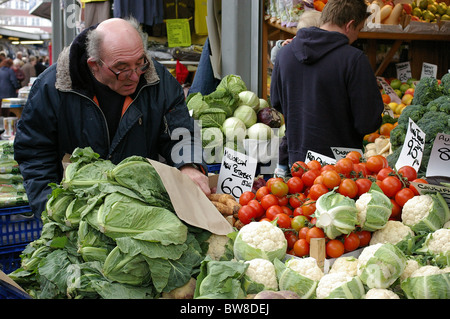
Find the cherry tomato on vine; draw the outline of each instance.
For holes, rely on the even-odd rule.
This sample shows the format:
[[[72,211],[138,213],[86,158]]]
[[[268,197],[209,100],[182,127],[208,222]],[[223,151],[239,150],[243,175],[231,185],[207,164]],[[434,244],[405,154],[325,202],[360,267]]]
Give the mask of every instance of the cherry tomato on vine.
[[[266,211],[265,212],[266,217],[272,220],[276,217],[277,214],[282,214],[283,212],[283,210],[281,206],[277,205],[273,205],[269,207],[268,207]]]
[[[289,191],[288,185],[283,181],[276,181],[272,183],[270,187],[271,191],[271,193],[280,198],[287,195]]]
[[[356,180],[355,181],[355,182],[358,188],[358,191],[357,196],[360,196],[365,193],[369,191],[370,187],[372,186],[372,182],[370,179],[366,178],[360,178]]]
[[[392,204],[391,214],[389,218],[389,220],[400,220],[401,218],[402,207],[394,200],[396,199],[390,199]]]
[[[293,248],[295,256],[299,257],[303,257],[304,256],[309,255],[309,253],[310,247],[308,242],[303,238],[299,238],[294,244],[294,248]]]
[[[332,189],[335,187],[339,186],[340,182],[341,182],[341,178],[338,172],[334,170],[325,170],[327,171],[323,171],[321,174],[323,177],[323,183],[327,188]]]
[[[249,206],[250,206],[254,208],[256,213],[256,218],[262,217],[261,216],[264,214],[264,210],[262,206],[258,200],[254,199],[252,199],[246,204]]]
[[[239,198],[239,204],[242,205],[247,205],[249,201],[255,198],[256,197],[255,193],[254,193],[250,191],[245,191],[247,192],[242,193]]]
[[[325,235],[323,230],[322,229],[315,226],[314,226],[307,231],[306,236],[306,240],[309,244],[311,239],[312,238],[325,238]]]
[[[344,245],[345,251],[349,252],[355,250],[359,247],[360,243],[360,239],[358,235],[354,232],[349,233],[351,234],[345,235],[344,236]]]
[[[359,177],[366,177],[369,173],[368,169],[367,168],[365,163],[357,163],[353,165],[353,169],[354,173],[352,173],[352,176]]]
[[[278,198],[279,204],[280,206],[284,206],[288,205],[289,201],[289,198],[286,196],[282,196],[284,197],[280,197]]]
[[[393,169],[389,167],[384,167],[377,173],[376,178],[378,180],[383,181],[387,176],[391,176],[395,174]]]
[[[279,177],[272,177],[267,180],[266,185],[269,189],[270,191],[272,186],[275,182],[284,182],[283,178]]]
[[[306,226],[305,226],[301,228],[300,229],[298,233],[299,240],[300,239],[306,239],[306,235],[310,228]]]
[[[401,189],[402,189],[402,182],[395,176],[387,176],[386,178],[381,181],[380,187],[383,191],[386,196],[391,198],[394,197],[397,192]]]
[[[410,182],[416,179],[417,179],[417,173],[415,169],[411,166],[407,165],[405,165],[398,170],[398,173],[405,178]]]
[[[295,209],[296,208],[302,205],[306,198],[304,194],[303,193],[299,193],[294,195],[290,197],[289,198],[289,203],[291,207]]]
[[[307,216],[307,217],[311,215],[315,212],[316,208],[316,205],[314,200],[309,199],[301,206],[300,207],[302,211],[302,215]]]
[[[316,200],[321,196],[325,194],[329,191],[327,187],[323,184],[313,184],[310,189],[309,196],[312,200]]]
[[[337,171],[335,170],[337,169],[333,166],[335,165],[327,164],[323,166],[322,165],[321,172],[323,172],[329,170]]]
[[[298,237],[294,232],[290,231],[285,231],[287,232],[284,232],[285,237],[287,241],[288,247],[290,249],[292,249],[293,248],[295,243],[298,239]]]
[[[319,161],[315,160],[312,160],[310,161],[306,164],[309,170],[316,169],[320,170],[322,167],[321,163]]]
[[[268,186],[263,186],[259,188],[256,192],[256,199],[260,201],[265,195],[270,194],[270,188],[269,190]]]
[[[263,196],[260,201],[261,204],[265,211],[266,210],[269,208],[269,207],[274,205],[278,205],[279,202],[277,197],[275,195],[271,194],[266,194],[268,195]]]
[[[363,247],[367,246],[370,242],[371,238],[371,234],[369,231],[363,230],[361,231],[357,231],[355,232],[358,237],[359,237],[360,241],[359,247]]]
[[[381,155],[373,155],[368,158],[366,162],[366,166],[368,170],[376,174],[383,168],[387,166],[386,164],[385,166],[385,160],[383,156]]]
[[[397,202],[399,206],[403,207],[404,205],[407,201],[415,196],[414,192],[409,188],[402,188],[402,189],[398,191],[395,195],[395,201]]]
[[[293,211],[287,206],[281,206],[283,210],[283,213],[287,214],[289,216],[293,215]]]
[[[301,178],[297,176],[293,176],[287,181],[287,185],[289,190],[289,193],[292,194],[301,193],[303,190],[304,186],[303,182]]]
[[[358,193],[358,187],[355,181],[351,179],[347,178],[344,178],[341,182],[339,186],[338,191],[339,193],[350,198],[355,198]]]
[[[299,232],[301,228],[305,227],[306,223],[307,225],[308,220],[305,216],[301,215],[296,215],[298,216],[294,216],[291,221],[291,228]]]
[[[277,220],[276,222],[278,226],[278,227],[283,228],[290,228],[291,224],[291,219],[287,214],[283,213],[278,213],[280,214],[275,215],[274,221],[275,219]]]
[[[309,170],[302,174],[301,178],[304,184],[304,186],[309,187],[313,185],[316,178],[316,177],[320,176],[320,170],[314,169],[313,170]]]
[[[345,248],[343,243],[340,240],[336,239],[332,239],[326,243],[326,253],[328,257],[333,258],[337,258],[341,256],[344,252]]]
[[[349,158],[340,158],[335,164],[336,171],[340,174],[344,175],[345,176],[349,176],[350,173],[353,169],[353,161]]]
[[[304,172],[308,170],[306,163],[302,161],[297,161],[292,165],[291,170],[291,175],[301,177]]]
[[[362,156],[358,151],[349,151],[351,152],[347,153],[345,157],[351,159],[353,163],[358,164],[356,163],[360,163],[360,160]]]
[[[241,207],[238,212],[238,217],[240,221],[244,224],[248,224],[249,223],[254,219],[256,218],[256,212],[254,208],[248,205],[245,205]]]

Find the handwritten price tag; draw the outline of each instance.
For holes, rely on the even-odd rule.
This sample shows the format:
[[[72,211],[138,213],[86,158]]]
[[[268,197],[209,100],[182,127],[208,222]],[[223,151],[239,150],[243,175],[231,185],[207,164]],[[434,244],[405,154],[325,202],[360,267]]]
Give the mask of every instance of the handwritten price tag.
[[[241,194],[246,191],[251,191],[257,166],[257,161],[253,158],[241,153],[225,147],[217,185],[217,193],[230,194],[238,200]]]
[[[401,102],[401,100],[397,94],[391,86],[387,83],[383,77],[377,77],[377,80],[378,82],[382,87],[384,91],[391,99],[391,101],[400,104]]]
[[[352,148],[340,147],[331,147],[331,149],[337,161],[338,160],[344,158],[345,158],[346,155],[352,151],[356,151],[363,155],[363,153],[361,149]]]
[[[402,82],[407,82],[408,79],[412,78],[412,74],[411,69],[410,62],[403,62],[399,63],[396,63],[397,78]]]
[[[336,162],[336,160],[327,156],[312,151],[308,151],[304,162],[307,163],[310,161],[315,160],[316,160],[322,164],[322,166],[326,165],[327,164],[335,164]]]
[[[426,176],[443,176],[450,177],[450,135],[441,133],[438,133],[434,141],[431,153],[429,162],[427,167]]]
[[[422,159],[425,141],[425,133],[417,125],[414,121],[409,118],[408,128],[403,146],[399,157],[395,165],[395,167],[397,170],[406,165],[412,166],[417,172],[420,167]]]

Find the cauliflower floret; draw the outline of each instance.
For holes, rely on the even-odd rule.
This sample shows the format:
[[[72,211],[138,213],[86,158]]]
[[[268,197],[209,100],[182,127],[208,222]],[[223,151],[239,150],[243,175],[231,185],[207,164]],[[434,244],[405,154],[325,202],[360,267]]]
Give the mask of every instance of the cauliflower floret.
[[[412,259],[408,259],[406,263],[406,265],[405,269],[401,275],[399,279],[404,280],[411,276],[412,273],[416,270],[420,268],[420,266],[418,262],[416,260]]]
[[[433,201],[432,197],[429,195],[418,195],[420,196],[415,196],[408,200],[404,205],[402,209],[402,213],[401,217],[404,224],[408,226],[412,226],[416,224],[426,217],[427,217],[431,209],[432,209]]]
[[[334,262],[329,272],[330,273],[341,272],[345,272],[349,274],[351,276],[356,276],[357,274],[357,269],[358,259],[357,259],[353,257],[338,257]]]
[[[441,274],[445,273],[445,271],[436,266],[428,265],[427,265],[419,268],[412,273],[410,277],[417,277],[433,275],[437,274]]]
[[[363,273],[363,268],[367,263],[374,255],[377,250],[384,244],[380,243],[379,243],[377,244],[372,245],[365,247],[358,258],[357,271],[357,275],[359,276]],[[384,278],[385,277],[390,277],[391,273],[389,268],[387,267],[380,267],[383,273]]]
[[[354,277],[349,275],[345,272],[336,272],[334,273],[329,273],[324,275],[319,282],[316,291],[316,295],[317,299],[324,299],[329,296],[332,291],[344,284],[352,280]]]
[[[229,239],[230,238],[225,235],[219,235],[213,234],[208,238],[207,243],[208,241],[209,245],[207,253],[213,260],[219,260],[221,256],[223,256],[225,252],[225,248],[227,243],[228,243]]]
[[[246,271],[246,275],[252,280],[256,282],[264,285],[266,289],[278,290],[278,285],[275,268],[273,264],[269,261],[265,259],[259,258],[244,262],[250,265],[249,266]]]
[[[378,230],[373,233],[370,241],[370,245],[381,243],[383,244],[386,243],[396,244],[405,238],[409,235],[413,236],[415,235],[411,228],[402,223],[403,222],[397,221],[389,220],[383,229]]]
[[[319,281],[324,275],[321,269],[318,267],[316,259],[312,257],[307,257],[305,258],[292,258],[287,262],[286,266],[298,273],[310,279],[315,281]]]
[[[266,251],[273,251],[279,249],[283,247],[286,241],[283,231],[279,228],[273,225],[267,221],[262,221],[260,222],[252,222],[246,225],[239,230],[240,234],[243,241],[254,248],[260,249]]]
[[[441,253],[450,252],[450,229],[446,229],[442,228],[437,230],[431,234],[431,238],[429,242],[428,243],[428,248],[432,253],[437,254]]]
[[[367,206],[369,202],[370,202],[372,198],[371,194],[367,192],[363,194],[356,200],[355,204],[358,211],[357,216],[358,223],[359,225],[363,225],[366,219],[367,210]]]
[[[378,288],[373,288],[369,290],[368,290],[366,294],[365,299],[400,299],[400,297],[392,291],[388,289]]]

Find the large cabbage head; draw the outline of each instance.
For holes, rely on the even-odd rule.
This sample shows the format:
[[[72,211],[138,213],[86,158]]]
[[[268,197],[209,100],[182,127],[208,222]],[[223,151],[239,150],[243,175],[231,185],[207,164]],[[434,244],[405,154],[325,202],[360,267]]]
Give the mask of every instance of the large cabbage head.
[[[277,274],[280,290],[287,290],[295,292],[302,299],[314,299],[316,296],[316,289],[319,281],[323,275],[323,271],[319,268],[315,259],[311,257],[305,258],[295,258],[288,260],[284,263],[277,259],[273,260]]]
[[[387,288],[393,284],[400,276],[403,272],[406,266],[406,257],[402,251],[396,246],[389,243],[384,244],[378,243],[380,244],[370,245],[363,250],[358,258],[357,273],[364,284],[371,288]]]
[[[417,234],[422,232],[429,233],[441,228],[444,224],[444,223],[450,219],[450,210],[445,200],[439,192],[432,194],[421,195],[415,196],[407,201],[403,206],[401,218],[403,223],[408,226]]]
[[[350,198],[333,191],[331,191],[321,196],[320,196],[316,203],[315,217],[317,218],[316,226],[323,229],[328,238],[333,239],[342,234],[348,234],[354,230],[358,221],[357,218],[357,209],[354,200]]]
[[[238,260],[249,260],[257,258],[261,258],[269,260],[273,262],[276,258],[281,260],[285,257],[287,246],[287,241],[282,230],[278,227],[267,221],[262,221],[260,222],[252,222],[242,227],[239,231],[234,243],[233,247],[235,258]]]
[[[239,75],[229,74],[231,75],[227,75],[221,80],[216,89],[218,90],[222,89],[226,89],[229,90],[235,94],[239,94],[243,91],[247,91],[247,88],[245,83]]]
[[[192,116],[194,119],[198,119],[200,114],[204,111],[209,108],[209,106],[204,100],[203,95],[199,92],[197,92],[189,95],[186,100],[188,109],[190,111],[192,111]]]
[[[358,219],[358,225],[364,230],[373,232],[380,229],[384,228],[391,214],[392,210],[392,203],[388,197],[381,191],[371,188],[369,191],[361,195],[356,201],[356,207],[358,211],[357,217]]]
[[[401,282],[401,287],[408,299],[450,299],[450,274],[449,270],[441,269],[436,266],[427,265],[419,268],[415,271],[405,280]]]

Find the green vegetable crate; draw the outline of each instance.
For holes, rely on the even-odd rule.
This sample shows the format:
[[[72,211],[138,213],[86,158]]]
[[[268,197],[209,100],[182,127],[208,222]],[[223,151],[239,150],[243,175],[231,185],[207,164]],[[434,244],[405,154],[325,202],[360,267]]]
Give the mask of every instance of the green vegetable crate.
[[[1,229],[0,236],[0,269],[5,273],[10,273],[20,266],[20,254],[28,243],[39,238],[42,228],[42,221],[37,217],[33,215],[29,206],[18,206],[14,207],[0,208],[0,225]]]

